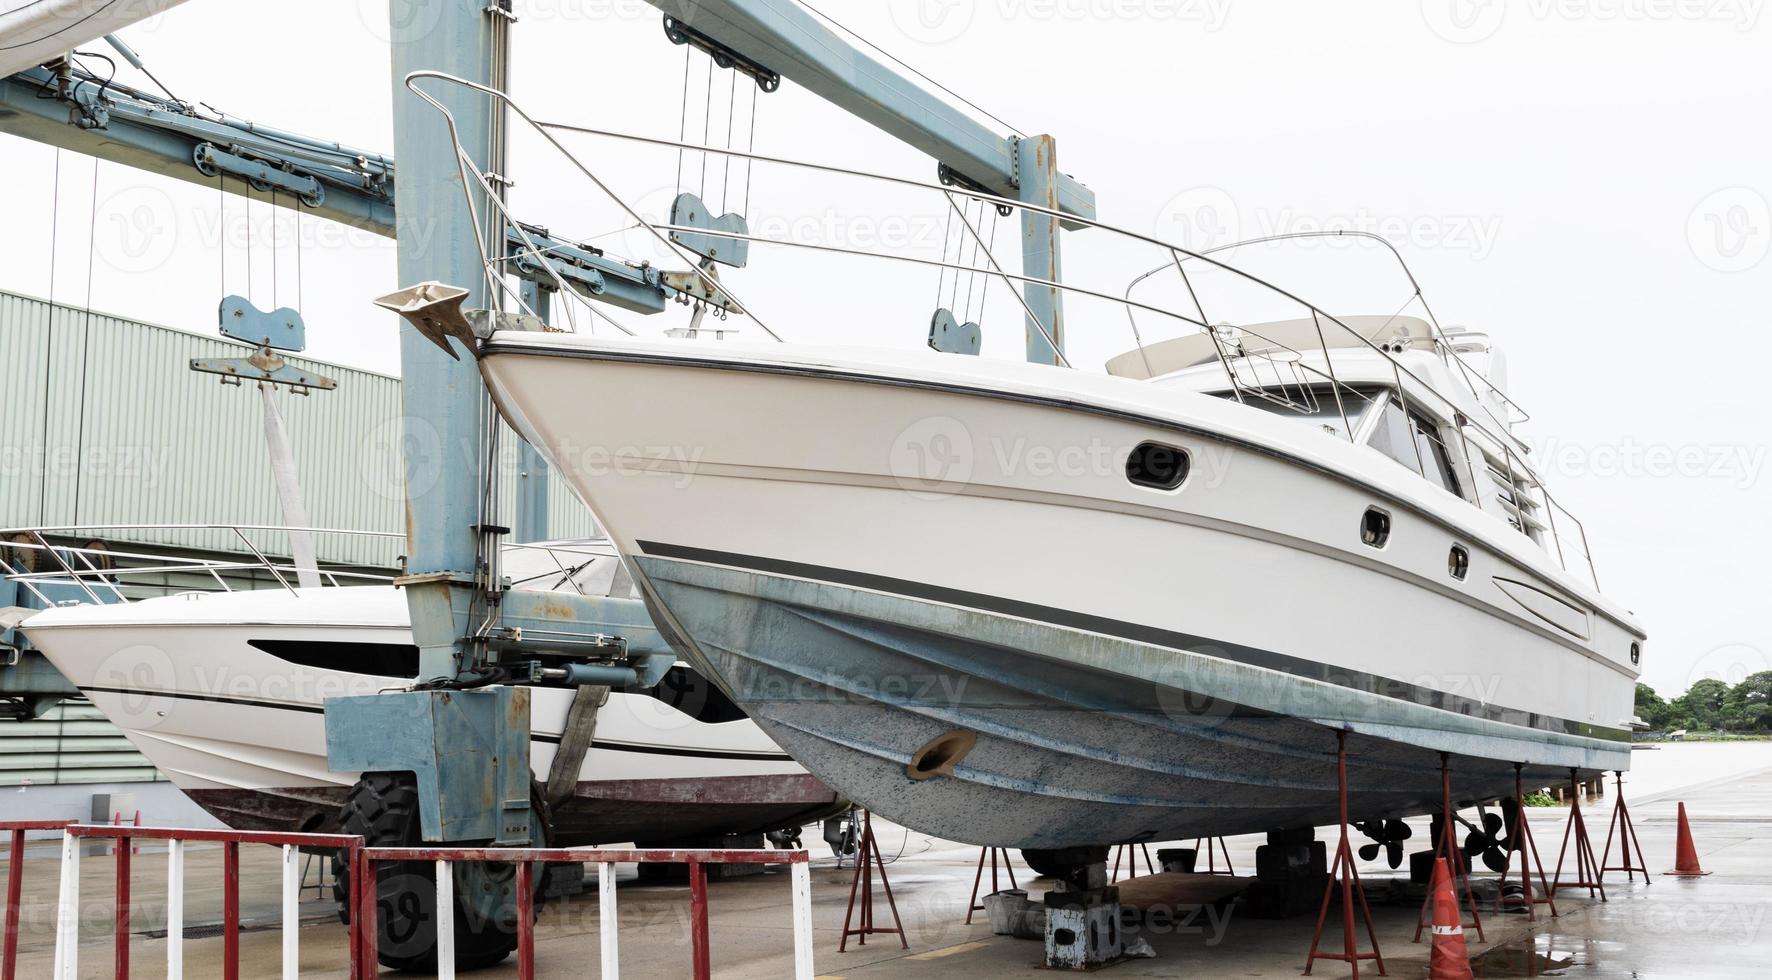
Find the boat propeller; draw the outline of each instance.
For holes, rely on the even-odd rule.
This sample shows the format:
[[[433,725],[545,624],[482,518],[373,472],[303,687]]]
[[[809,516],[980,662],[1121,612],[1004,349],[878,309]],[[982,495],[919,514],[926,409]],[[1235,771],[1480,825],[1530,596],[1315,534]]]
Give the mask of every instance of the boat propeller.
[[[821,834],[839,861],[856,853],[861,832],[856,809],[852,807],[848,812],[825,819]]]
[[[1404,854],[1404,842],[1413,836],[1413,829],[1402,820],[1392,819],[1381,821],[1367,821],[1356,824],[1357,829],[1373,841],[1358,848],[1358,854],[1361,859],[1367,861],[1375,860],[1381,850],[1385,852],[1389,866],[1393,869],[1400,868]]]
[[[1465,837],[1462,849],[1467,859],[1480,859],[1491,871],[1500,872],[1506,869],[1518,815],[1513,799],[1505,798],[1501,802],[1501,814],[1490,812],[1486,806],[1479,806],[1480,827],[1461,817],[1457,819],[1471,831]]]

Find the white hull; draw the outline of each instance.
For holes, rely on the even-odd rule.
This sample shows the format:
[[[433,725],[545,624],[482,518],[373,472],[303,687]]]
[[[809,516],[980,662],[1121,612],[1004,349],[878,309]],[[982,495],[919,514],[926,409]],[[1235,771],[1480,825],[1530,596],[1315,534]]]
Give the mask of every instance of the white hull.
[[[229,825],[243,828],[311,830],[328,826],[357,774],[327,770],[324,705],[327,698],[372,693],[413,683],[376,665],[412,648],[405,598],[392,587],[372,586],[306,590],[191,594],[119,605],[60,608],[39,613],[24,625],[31,640],[170,780]],[[836,796],[784,753],[747,718],[709,723],[694,717],[708,702],[691,691],[676,708],[645,694],[613,693],[599,714],[595,743],[585,756],[575,797],[555,812],[557,838],[573,843],[684,839],[793,826],[831,809]],[[532,764],[538,779],[546,779],[573,694],[567,689],[536,688],[532,692]]]
[[[1511,792],[1514,761],[1539,774],[1629,767],[1626,734],[1636,677],[1629,653],[1642,631],[1503,523],[1364,448],[1220,399],[1114,378],[945,355],[831,353],[499,333],[481,363],[504,415],[563,469],[635,566],[655,613],[686,635],[696,657],[775,738],[833,786],[896,820],[955,839],[1038,846],[1257,830],[1333,819],[1332,725],[1356,732],[1371,767],[1356,766],[1356,817],[1424,809],[1437,799],[1436,752],[1458,756],[1472,798]],[[1126,453],[1147,439],[1186,449],[1195,468],[1180,490],[1161,492],[1126,481]],[[928,739],[963,728],[978,741],[948,776],[913,780],[906,770]],[[1361,515],[1374,505],[1393,518],[1383,549],[1361,544]],[[642,460],[623,467],[576,466],[593,449]],[[1448,577],[1449,545],[1469,549],[1468,577]],[[890,693],[883,687],[905,672],[935,689]]]

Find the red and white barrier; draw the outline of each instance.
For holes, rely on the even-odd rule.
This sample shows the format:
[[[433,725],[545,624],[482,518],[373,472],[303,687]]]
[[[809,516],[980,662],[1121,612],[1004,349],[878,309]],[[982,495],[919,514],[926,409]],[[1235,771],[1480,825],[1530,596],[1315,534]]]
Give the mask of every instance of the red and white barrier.
[[[363,848],[353,874],[353,901],[362,914],[357,961],[375,964],[377,933],[374,922],[373,884],[378,861],[435,861],[438,910],[453,908],[453,878],[448,865],[455,861],[516,862],[519,907],[518,972],[519,980],[534,980],[533,864],[549,862],[597,863],[599,869],[601,978],[612,980],[619,976],[619,929],[614,869],[618,863],[679,863],[688,865],[691,888],[692,977],[707,980],[711,967],[705,866],[712,864],[790,864],[794,935],[794,977],[798,980],[814,980],[809,855],[807,851],[723,850],[629,850],[586,848]],[[453,978],[454,944],[452,915],[438,915],[438,977]]]
[[[8,832],[10,840],[3,943],[0,947],[0,980],[14,980],[18,947],[22,895],[23,853],[26,833],[30,831],[61,830],[73,821],[61,820],[57,821],[0,821],[0,832]]]
[[[86,838],[114,839],[116,860],[114,975],[121,980],[129,977],[129,890],[134,842],[141,839],[167,840],[167,907],[166,974],[168,980],[183,980],[184,844],[192,841],[220,843],[224,850],[223,875],[223,980],[239,980],[239,848],[242,843],[282,847],[282,977],[293,980],[299,973],[299,923],[300,847],[345,851],[354,856],[362,850],[362,839],[357,836],[142,827],[123,825],[53,825],[64,829],[53,980],[75,980],[78,976],[79,926],[80,840]],[[374,975],[357,956],[362,945],[354,936],[350,945],[352,979]],[[352,933],[359,933],[358,917],[353,915]],[[15,859],[13,874],[19,873]]]
[[[73,824],[62,821],[0,821],[0,832],[11,831],[12,846],[8,877],[4,949],[0,956],[0,980],[14,980],[21,898],[23,838],[27,830],[62,830],[53,980],[74,980],[78,977],[81,839],[108,839],[115,843],[114,975],[121,980],[129,977],[129,891],[136,840],[167,841],[166,977],[183,980],[185,843],[192,841],[218,843],[223,847],[223,979],[239,980],[239,848],[243,843],[281,847],[281,911],[282,977],[293,980],[299,971],[301,848],[346,851],[351,873],[349,954],[352,980],[367,980],[377,974],[376,867],[382,861],[435,861],[438,910],[454,907],[452,861],[488,861],[516,863],[519,902],[518,973],[521,980],[534,980],[533,874],[536,863],[575,862],[598,864],[602,978],[619,977],[619,926],[615,872],[617,863],[685,863],[690,872],[692,977],[707,980],[711,967],[706,869],[709,864],[789,864],[794,932],[794,978],[807,980],[814,978],[809,860],[807,851],[554,848],[367,848],[356,836]],[[453,915],[438,914],[438,977],[454,978]]]

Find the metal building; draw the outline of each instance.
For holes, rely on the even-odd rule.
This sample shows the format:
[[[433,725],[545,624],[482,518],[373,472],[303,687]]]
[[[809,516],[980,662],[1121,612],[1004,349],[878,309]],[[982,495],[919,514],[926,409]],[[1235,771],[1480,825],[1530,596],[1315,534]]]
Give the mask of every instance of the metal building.
[[[286,559],[286,536],[276,531],[249,531],[250,545],[234,530],[177,528],[166,525],[283,525],[269,462],[259,400],[251,385],[233,386],[189,369],[191,358],[242,357],[252,349],[214,335],[155,325],[0,291],[0,390],[6,394],[0,418],[0,528],[67,528],[43,534],[52,543],[78,546],[96,542],[118,551],[251,564],[253,547]],[[386,532],[396,536],[318,535],[315,542],[319,564],[392,573],[403,549],[402,415],[399,378],[291,356],[291,365],[337,380],[337,390],[283,398],[282,409],[295,453],[310,522],[317,527]],[[0,793],[9,787],[150,782],[162,778],[83,699],[30,708],[22,701],[7,702],[10,652],[0,649],[0,707],[13,718],[0,717]],[[549,474],[547,537],[576,537],[595,533],[595,522],[557,475]],[[159,579],[130,578],[136,594],[217,587],[215,582],[170,575]],[[277,586],[263,571],[244,568],[225,573],[232,588]],[[517,500],[517,440],[506,431],[507,501]],[[33,596],[13,583],[0,583],[0,607],[33,605]],[[0,555],[16,569],[42,557],[0,543]],[[443,447],[432,447],[435,468],[452,463]]]

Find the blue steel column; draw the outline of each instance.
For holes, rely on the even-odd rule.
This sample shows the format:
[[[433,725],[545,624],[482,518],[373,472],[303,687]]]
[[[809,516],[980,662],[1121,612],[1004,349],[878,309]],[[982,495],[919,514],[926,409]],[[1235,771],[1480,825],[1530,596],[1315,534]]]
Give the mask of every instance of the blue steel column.
[[[537,449],[527,441],[518,437],[518,474],[516,510],[513,540],[520,543],[540,541],[548,539],[550,498],[548,465]],[[554,290],[532,280],[524,280],[520,288],[522,302],[545,323],[551,323],[551,301]]]
[[[408,600],[422,677],[457,674],[460,639],[468,632],[468,611],[476,559],[476,532],[483,469],[481,408],[484,391],[473,353],[461,349],[461,360],[451,359],[408,324],[401,327],[406,492]],[[431,279],[470,289],[464,308],[488,307],[484,274],[444,118],[405,88],[403,79],[414,70],[433,69],[494,86],[494,33],[483,0],[393,0],[390,6],[394,154],[399,163],[395,208],[399,286],[406,287]],[[484,170],[493,156],[489,101],[462,88],[433,83],[427,90],[451,108],[469,156]],[[490,210],[482,200],[475,203],[482,216]]]
[[[1016,143],[1019,200],[1056,211],[1059,206],[1059,175],[1057,171],[1055,139],[1048,134],[1022,138]],[[1064,346],[1062,299],[1061,290],[1028,282],[1023,290],[1028,307],[1037,316],[1058,348],[1056,353],[1030,317],[1026,325],[1027,361],[1057,365]],[[1022,211],[1022,236],[1023,275],[1055,282],[1060,281],[1059,219],[1047,215]]]

